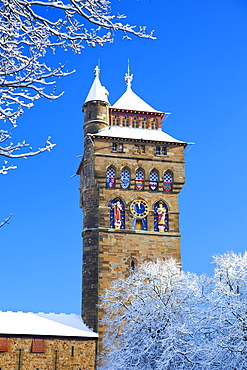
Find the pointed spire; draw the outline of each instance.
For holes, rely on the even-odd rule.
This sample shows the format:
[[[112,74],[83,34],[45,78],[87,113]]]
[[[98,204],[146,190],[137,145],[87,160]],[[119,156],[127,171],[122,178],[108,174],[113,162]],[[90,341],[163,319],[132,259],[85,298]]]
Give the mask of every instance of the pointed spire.
[[[102,85],[99,78],[100,74],[100,69],[98,65],[97,65],[94,70],[95,77],[94,81],[92,85],[85,101],[85,103],[90,101],[97,100],[103,101],[108,103],[108,96],[109,94],[106,88],[103,86]]]

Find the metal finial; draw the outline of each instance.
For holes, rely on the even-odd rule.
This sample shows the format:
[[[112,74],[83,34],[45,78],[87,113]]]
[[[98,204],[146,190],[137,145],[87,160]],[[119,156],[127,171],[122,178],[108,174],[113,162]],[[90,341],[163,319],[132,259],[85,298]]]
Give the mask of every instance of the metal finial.
[[[130,74],[130,70],[129,59],[128,60],[128,71],[125,75],[125,82],[126,80],[127,87],[131,87],[131,83],[133,79],[133,74]]]
[[[97,66],[99,65],[97,65],[94,70],[95,77],[99,77],[100,73],[100,68]]]

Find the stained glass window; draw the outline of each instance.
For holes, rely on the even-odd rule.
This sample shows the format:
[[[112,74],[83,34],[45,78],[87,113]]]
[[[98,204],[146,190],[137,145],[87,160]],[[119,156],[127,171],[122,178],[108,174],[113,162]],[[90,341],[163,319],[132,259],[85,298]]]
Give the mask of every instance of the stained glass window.
[[[161,201],[159,201],[154,204],[154,231],[162,232],[166,232],[169,230],[168,215],[168,208],[165,202]]]
[[[114,198],[110,203],[110,228],[115,229],[124,229],[125,227],[125,211],[124,202],[119,198]]]
[[[106,187],[109,188],[114,188],[116,183],[116,172],[113,166],[111,166],[107,168],[106,173]]]
[[[169,170],[164,173],[164,191],[168,193],[171,192],[172,192],[173,181],[173,177],[171,172]]]
[[[149,181],[149,186],[150,190],[154,191],[158,189],[158,172],[156,170],[152,170],[151,172],[150,170]]]
[[[140,168],[136,170],[135,177],[135,186],[137,190],[139,190],[143,189],[144,185],[144,170]]]
[[[120,184],[123,189],[127,189],[130,185],[130,172],[126,167],[121,170],[120,179]]]

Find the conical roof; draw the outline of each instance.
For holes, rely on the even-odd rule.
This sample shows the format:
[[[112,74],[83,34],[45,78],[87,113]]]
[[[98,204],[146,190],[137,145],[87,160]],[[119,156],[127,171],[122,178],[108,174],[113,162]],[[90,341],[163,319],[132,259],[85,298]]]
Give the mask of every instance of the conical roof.
[[[97,65],[94,71],[95,75],[95,77],[94,81],[92,85],[85,101],[85,103],[90,101],[97,100],[103,101],[108,103],[108,96],[109,94],[106,88],[103,86],[102,85],[99,78],[100,72],[100,70],[98,66]]]
[[[125,80],[127,84],[127,87],[125,92],[117,101],[111,108],[120,109],[137,111],[152,112],[159,112],[148,104],[136,94],[133,91],[131,87],[131,82],[133,79],[133,74],[130,75],[129,70],[125,75]]]

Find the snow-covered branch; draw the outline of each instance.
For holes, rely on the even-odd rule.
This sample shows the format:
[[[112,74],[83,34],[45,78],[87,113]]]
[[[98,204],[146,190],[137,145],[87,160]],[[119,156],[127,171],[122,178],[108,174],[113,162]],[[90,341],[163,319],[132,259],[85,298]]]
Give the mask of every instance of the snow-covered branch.
[[[0,156],[3,156],[7,158],[23,158],[25,159],[29,157],[35,156],[46,151],[50,151],[56,144],[51,143],[49,136],[46,141],[44,146],[35,150],[24,140],[15,144],[10,141],[13,132],[14,126],[10,131],[0,130]],[[8,161],[4,160],[4,164],[0,170],[0,174],[7,174],[9,170],[18,168],[14,165],[7,165]],[[29,147],[29,151],[23,150],[23,148],[28,149]]]
[[[5,220],[0,223],[0,227],[4,226],[7,222],[8,224],[8,222],[12,216],[12,214],[11,214],[5,219],[3,219]]]
[[[152,32],[147,35],[145,27],[141,27],[137,30],[135,26],[121,23],[120,19],[125,17],[112,14],[110,2],[105,0],[78,0],[58,1],[48,0],[44,1],[20,0],[2,0],[0,8],[0,119],[9,120],[12,124],[16,124],[16,119],[22,114],[24,108],[30,108],[35,100],[41,97],[52,99],[58,98],[61,94],[54,94],[54,89],[48,89],[54,85],[57,78],[72,73],[65,70],[64,64],[54,68],[47,64],[46,57],[50,50],[53,54],[59,46],[65,50],[70,48],[78,54],[86,46],[103,45],[107,42],[113,42],[114,32],[118,30],[123,32],[124,36],[133,35],[142,38],[154,38]],[[92,25],[97,26],[92,29]]]
[[[57,48],[61,48],[65,51],[70,48],[76,53],[80,53],[85,46],[102,46],[113,41],[115,31],[123,31],[124,38],[130,38],[130,34],[137,37],[154,39],[153,32],[148,34],[145,27],[138,28],[120,21],[126,16],[112,13],[110,1],[104,0],[42,0],[0,0],[0,119],[10,125],[10,131],[0,130],[0,144],[5,142],[6,146],[0,146],[0,155],[10,158],[30,157],[51,149],[54,145],[47,141],[44,147],[27,153],[18,151],[29,146],[25,141],[15,144],[6,144],[6,142],[11,136],[17,120],[23,113],[26,108],[31,108],[36,100],[43,97],[49,99],[56,99],[61,96],[63,92],[56,94],[55,85],[57,79],[75,72],[66,70],[63,64],[53,67],[47,61],[51,59]],[[4,166],[0,172],[5,173],[16,166]]]

